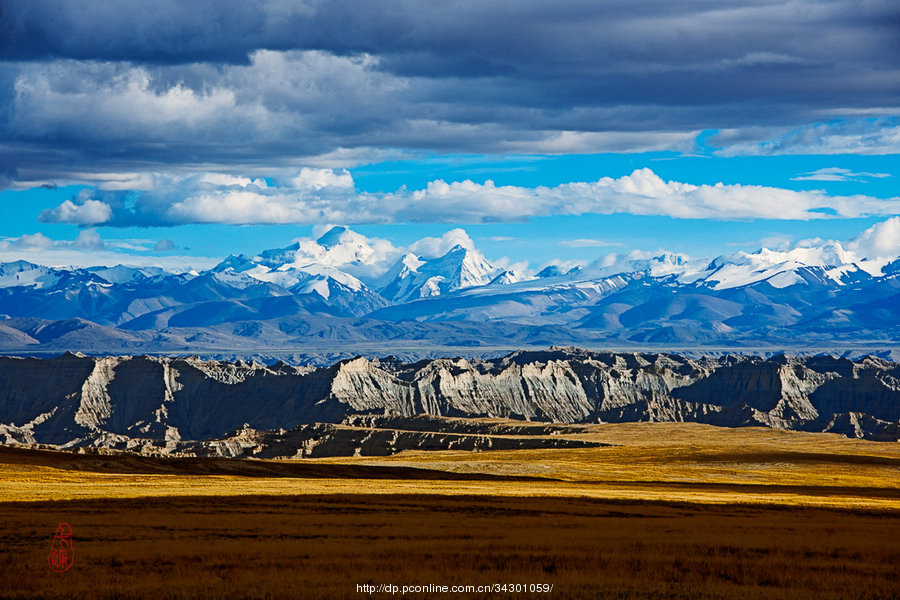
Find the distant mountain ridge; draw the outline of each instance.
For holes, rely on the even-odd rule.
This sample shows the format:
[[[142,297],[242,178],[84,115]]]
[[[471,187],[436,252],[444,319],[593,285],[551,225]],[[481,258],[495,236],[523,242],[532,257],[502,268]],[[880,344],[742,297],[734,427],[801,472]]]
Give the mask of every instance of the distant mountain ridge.
[[[207,271],[175,273],[158,268],[130,267],[51,268],[22,261],[0,264],[0,350],[68,349],[90,351],[188,351],[221,348],[243,349],[304,347],[312,343],[358,344],[362,342],[489,346],[513,346],[550,344],[756,347],[843,344],[892,345],[900,340],[900,260],[864,260],[835,242],[781,251],[763,249],[700,261],[672,253],[568,269],[550,265],[532,277],[492,262],[468,244],[457,244],[436,256],[376,251],[364,237],[344,227],[334,227],[315,241],[303,241],[254,256],[232,255]],[[36,334],[35,320],[45,323]]]

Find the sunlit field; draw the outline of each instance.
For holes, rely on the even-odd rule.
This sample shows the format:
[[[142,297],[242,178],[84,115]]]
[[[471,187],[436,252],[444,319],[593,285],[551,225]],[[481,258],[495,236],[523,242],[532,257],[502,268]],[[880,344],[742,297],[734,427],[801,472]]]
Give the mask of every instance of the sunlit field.
[[[553,584],[552,593],[459,594],[455,597],[658,598],[897,598],[900,594],[900,453],[898,444],[848,440],[837,436],[679,424],[601,425],[571,437],[616,444],[601,448],[480,452],[406,452],[392,457],[279,461],[150,458],[132,455],[92,455],[0,448],[0,597],[7,598],[328,598],[367,597],[356,584],[425,585]],[[76,564],[66,573],[52,573],[46,562],[51,540],[59,521],[72,525]]]
[[[628,500],[641,499],[685,502],[774,504],[900,510],[900,444],[852,440],[836,435],[776,431],[765,429],[727,429],[695,424],[618,424],[594,426],[590,433],[564,436],[610,443],[612,447],[479,452],[404,452],[392,457],[314,459],[275,461],[212,459],[155,459],[132,455],[91,456],[0,448],[0,500],[19,501],[186,495],[273,495],[350,493],[533,496],[570,496]]]

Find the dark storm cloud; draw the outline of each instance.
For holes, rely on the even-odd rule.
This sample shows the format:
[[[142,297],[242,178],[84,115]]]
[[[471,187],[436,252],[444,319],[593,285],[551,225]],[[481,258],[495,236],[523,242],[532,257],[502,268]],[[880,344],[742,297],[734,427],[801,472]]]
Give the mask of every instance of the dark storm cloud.
[[[188,168],[192,165],[277,166],[348,148],[398,148],[454,152],[629,151],[664,148],[689,149],[693,133],[702,129],[723,129],[722,139],[745,139],[752,128],[792,129],[842,118],[894,116],[900,94],[900,5],[890,0],[688,0],[548,2],[530,0],[466,2],[247,1],[0,0],[0,111],[0,133],[14,156],[0,175],[38,178],[57,171]]]

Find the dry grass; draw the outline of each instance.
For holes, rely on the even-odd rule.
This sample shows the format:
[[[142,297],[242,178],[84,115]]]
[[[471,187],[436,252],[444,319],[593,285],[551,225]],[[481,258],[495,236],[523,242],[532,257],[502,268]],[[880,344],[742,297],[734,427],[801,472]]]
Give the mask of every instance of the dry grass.
[[[389,458],[264,461],[148,459],[132,456],[87,456],[0,448],[0,598],[334,598],[357,597],[356,583],[429,584],[553,583],[556,598],[862,599],[900,597],[900,444],[863,442],[834,436],[753,429],[734,430],[684,424],[602,425],[576,437],[618,444],[607,448],[482,452],[408,452]],[[60,520],[72,524],[76,553],[75,568],[64,574],[53,574],[45,563],[52,535]],[[531,594],[490,594],[494,597],[539,597]]]
[[[587,496],[629,499],[642,496],[647,499],[712,502],[772,503],[900,509],[900,444],[847,439],[843,436],[782,431],[760,428],[728,429],[689,423],[633,423],[592,426],[591,433],[564,437],[611,443],[614,447],[580,449],[499,451],[474,454],[466,452],[405,452],[392,457],[355,459],[355,464],[408,466],[462,473],[490,473],[499,475],[540,477],[566,482]],[[329,459],[336,464],[347,459]]]
[[[895,599],[900,591],[900,521],[893,515],[799,508],[685,505],[615,502],[569,498],[541,498],[351,495],[218,498],[170,498],[78,501],[0,505],[0,598],[332,598],[365,597],[355,591],[359,583],[430,584],[552,583],[555,591],[542,597],[571,598]],[[65,574],[53,574],[45,563],[51,535],[60,520],[71,522],[75,543],[75,566]],[[540,597],[535,594],[493,594],[489,597]]]
[[[130,459],[41,453],[39,459],[10,451],[0,452],[0,501],[15,501],[186,495],[412,493],[451,495],[570,496],[631,500],[638,499],[711,503],[749,503],[900,510],[900,444],[850,440],[838,436],[754,429],[726,429],[694,424],[627,424],[597,426],[592,433],[571,436],[617,444],[603,448],[469,452],[405,452],[392,457],[287,461],[194,461]],[[486,475],[479,480],[449,480],[439,472]],[[408,467],[430,471],[410,471]]]

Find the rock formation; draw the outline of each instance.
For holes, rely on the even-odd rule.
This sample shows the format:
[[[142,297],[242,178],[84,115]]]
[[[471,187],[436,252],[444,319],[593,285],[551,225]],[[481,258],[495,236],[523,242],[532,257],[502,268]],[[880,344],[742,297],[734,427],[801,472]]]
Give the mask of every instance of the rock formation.
[[[163,451],[205,448],[207,453],[235,455],[243,442],[239,432],[288,432],[296,442],[298,456],[320,456],[325,445],[343,444],[348,454],[367,448],[378,455],[415,447],[483,449],[497,447],[492,440],[460,439],[485,432],[445,421],[417,421],[416,435],[408,435],[409,417],[426,414],[438,417],[495,417],[562,424],[645,421],[690,421],[730,427],[751,426],[838,433],[853,437],[895,441],[900,439],[900,364],[869,357],[857,361],[823,356],[805,358],[736,356],[694,359],[668,354],[608,353],[557,347],[548,351],[519,351],[494,360],[439,359],[408,364],[394,359],[351,359],[323,368],[157,357],[90,357],[69,353],[53,359],[0,358],[0,440],[9,443],[40,443],[66,447],[157,448]],[[405,434],[376,441],[347,431],[374,428]],[[490,435],[517,435],[495,431]]]

